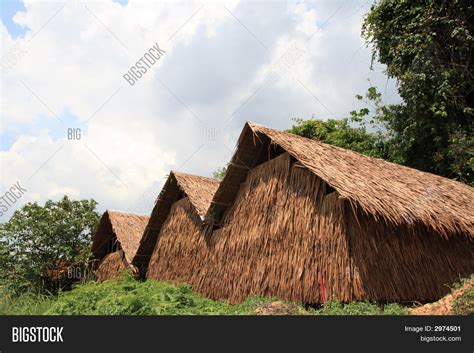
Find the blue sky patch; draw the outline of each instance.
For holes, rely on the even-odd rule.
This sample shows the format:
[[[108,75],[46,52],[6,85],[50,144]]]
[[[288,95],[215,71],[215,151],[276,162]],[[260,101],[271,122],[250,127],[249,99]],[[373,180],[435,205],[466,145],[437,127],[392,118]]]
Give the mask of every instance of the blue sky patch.
[[[27,123],[18,125],[14,128],[8,129],[0,134],[0,151],[8,151],[14,143],[18,140],[21,135],[39,136],[41,131],[47,130],[50,137],[55,141],[61,139],[67,139],[68,135],[68,129],[75,129],[80,128],[83,136],[85,135],[87,128],[85,122],[80,122],[77,117],[67,110],[59,115],[60,121],[54,118],[48,117],[44,115],[40,115],[38,119],[33,123]]]
[[[21,11],[25,12],[26,10],[23,1],[19,0],[1,0],[1,20],[7,30],[13,38],[23,37],[29,29],[18,24],[13,21],[13,18],[16,13]]]
[[[115,2],[123,6],[126,6],[128,4],[128,0],[113,0],[113,2]]]

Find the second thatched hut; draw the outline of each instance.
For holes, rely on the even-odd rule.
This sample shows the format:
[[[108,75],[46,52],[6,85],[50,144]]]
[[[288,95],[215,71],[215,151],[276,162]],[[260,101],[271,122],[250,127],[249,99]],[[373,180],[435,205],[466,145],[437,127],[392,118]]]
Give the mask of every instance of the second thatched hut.
[[[198,266],[207,265],[205,262],[208,257],[208,247],[202,232],[203,226],[202,221],[214,194],[219,184],[219,180],[171,171],[169,176],[156,202],[135,259],[135,264],[140,267],[147,267],[146,277],[150,279],[183,282],[193,285],[198,279]]]

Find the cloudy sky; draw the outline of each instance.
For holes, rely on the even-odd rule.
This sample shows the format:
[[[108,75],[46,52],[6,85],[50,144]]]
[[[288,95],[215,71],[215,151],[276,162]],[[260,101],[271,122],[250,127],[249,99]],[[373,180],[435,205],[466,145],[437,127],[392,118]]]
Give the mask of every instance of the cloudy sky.
[[[378,87],[387,102],[397,101],[396,83],[386,78],[383,65],[376,63],[370,69],[371,53],[360,36],[362,18],[371,6],[371,0],[330,0],[266,2],[178,2],[119,0],[89,1],[73,0],[63,2],[2,0],[1,31],[2,38],[0,142],[1,196],[18,181],[27,191],[0,220],[7,220],[13,210],[30,201],[56,200],[66,194],[75,199],[93,198],[99,202],[99,209],[116,209],[148,214],[170,169],[207,176],[230,160],[239,133],[246,120],[283,130],[292,125],[292,118],[311,118],[346,117],[349,111],[361,107],[353,96],[364,92],[372,84]],[[156,43],[165,52],[132,87],[122,76]],[[68,129],[80,129],[80,139],[68,139]]]

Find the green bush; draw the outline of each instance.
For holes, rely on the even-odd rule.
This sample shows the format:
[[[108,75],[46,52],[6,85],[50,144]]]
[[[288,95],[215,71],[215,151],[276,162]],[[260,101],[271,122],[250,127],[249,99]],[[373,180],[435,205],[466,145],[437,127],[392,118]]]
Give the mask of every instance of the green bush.
[[[121,279],[102,282],[91,282],[77,286],[73,291],[61,293],[44,314],[57,315],[230,315],[251,314],[259,304],[271,301],[271,299],[261,298],[252,298],[238,305],[230,305],[223,301],[214,301],[193,292],[189,286],[183,284],[175,285],[163,282],[151,281],[142,282],[134,280],[131,276],[125,274]]]

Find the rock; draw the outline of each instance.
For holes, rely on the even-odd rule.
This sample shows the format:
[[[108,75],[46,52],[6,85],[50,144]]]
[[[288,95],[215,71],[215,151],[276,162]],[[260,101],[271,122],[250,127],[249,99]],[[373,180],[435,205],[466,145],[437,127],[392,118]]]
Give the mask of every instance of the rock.
[[[263,304],[258,307],[255,311],[255,315],[300,315],[297,305],[291,303],[287,303],[280,301],[276,301],[267,304]]]

